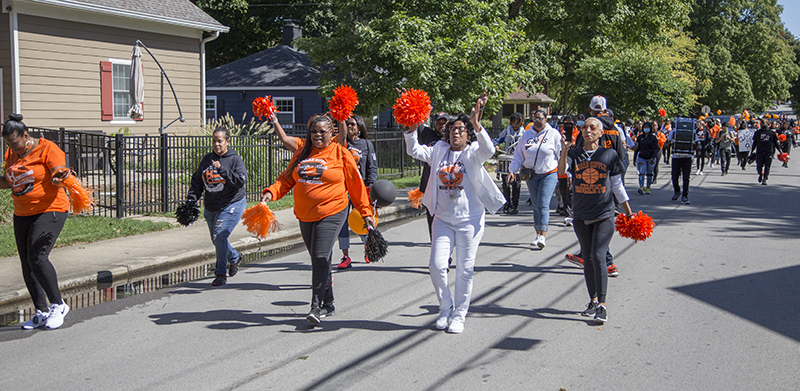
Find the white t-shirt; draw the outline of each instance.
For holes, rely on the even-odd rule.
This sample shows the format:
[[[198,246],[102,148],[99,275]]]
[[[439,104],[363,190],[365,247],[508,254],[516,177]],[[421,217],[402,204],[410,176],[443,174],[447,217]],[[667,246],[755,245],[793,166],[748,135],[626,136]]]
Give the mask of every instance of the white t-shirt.
[[[451,150],[434,170],[436,182],[438,189],[438,207],[436,213],[436,217],[450,223],[466,221],[482,216],[484,212],[484,207],[477,198],[476,191],[464,164],[460,160],[463,151],[455,151]]]

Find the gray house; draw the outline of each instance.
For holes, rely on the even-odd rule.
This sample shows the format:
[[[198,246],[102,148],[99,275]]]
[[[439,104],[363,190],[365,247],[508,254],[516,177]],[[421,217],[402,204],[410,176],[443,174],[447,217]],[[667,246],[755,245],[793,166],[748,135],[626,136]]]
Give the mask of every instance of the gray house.
[[[309,118],[326,110],[326,101],[317,92],[320,70],[312,65],[306,54],[292,46],[292,41],[300,37],[300,29],[290,22],[284,29],[283,44],[271,48],[210,70],[206,73],[206,118],[217,118],[229,113],[238,121],[246,114],[246,122],[252,117],[252,102],[257,97],[270,95],[280,111],[278,118],[282,124],[306,123]]]

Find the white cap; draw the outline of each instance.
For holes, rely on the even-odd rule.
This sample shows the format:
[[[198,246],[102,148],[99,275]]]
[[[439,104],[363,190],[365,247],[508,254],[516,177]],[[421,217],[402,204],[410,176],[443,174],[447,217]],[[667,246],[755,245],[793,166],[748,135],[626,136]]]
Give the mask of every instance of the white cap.
[[[606,110],[606,100],[603,96],[597,95],[592,98],[589,107],[590,110],[601,112],[605,110]]]

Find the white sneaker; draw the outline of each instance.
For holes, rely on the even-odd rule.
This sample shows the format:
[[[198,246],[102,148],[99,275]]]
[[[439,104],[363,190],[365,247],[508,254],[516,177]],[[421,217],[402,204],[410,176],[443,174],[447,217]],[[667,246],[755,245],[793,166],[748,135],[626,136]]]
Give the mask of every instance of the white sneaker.
[[[436,328],[439,330],[443,330],[447,328],[449,323],[449,318],[453,311],[453,307],[452,307],[440,312],[438,317],[436,321]]]
[[[37,328],[44,327],[46,322],[48,318],[49,313],[44,313],[40,310],[36,310],[36,313],[27,321],[23,323],[21,327],[26,330],[31,330]]]
[[[695,175],[701,175],[701,170],[697,169],[699,170],[697,170]]]
[[[50,308],[49,315],[46,321],[46,327],[49,329],[56,329],[60,327],[64,322],[64,318],[69,311],[69,307],[62,299],[62,304],[52,304]]]
[[[567,227],[572,226],[573,222],[573,218],[567,217],[566,217],[564,221],[565,227]]]
[[[539,246],[539,242],[541,237],[540,235],[537,235],[533,242],[531,244],[532,247],[537,247]]]
[[[546,244],[545,236],[539,236],[538,245],[539,248],[541,249],[545,248]]]
[[[461,319],[453,319],[450,323],[449,327],[447,328],[447,332],[450,333],[455,334],[459,334],[463,332],[464,328],[464,321]]]

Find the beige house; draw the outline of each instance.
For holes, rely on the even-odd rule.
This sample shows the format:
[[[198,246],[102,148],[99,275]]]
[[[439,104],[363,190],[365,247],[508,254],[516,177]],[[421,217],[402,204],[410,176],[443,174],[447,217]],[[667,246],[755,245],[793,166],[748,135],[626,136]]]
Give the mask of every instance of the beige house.
[[[151,56],[143,49],[142,61],[144,72],[144,119],[135,121],[126,116],[130,107],[129,83],[132,48],[138,39],[145,44],[163,67],[175,90],[185,121],[175,123],[165,131],[169,133],[183,133],[190,127],[197,127],[205,122],[205,44],[229,30],[187,0],[2,0],[2,14],[0,18],[0,114],[4,120],[12,112],[22,113],[28,126],[77,130],[100,130],[112,134],[127,127],[133,134],[158,134],[160,122],[161,71]],[[164,80],[164,125],[179,117],[178,110],[168,83]]]

